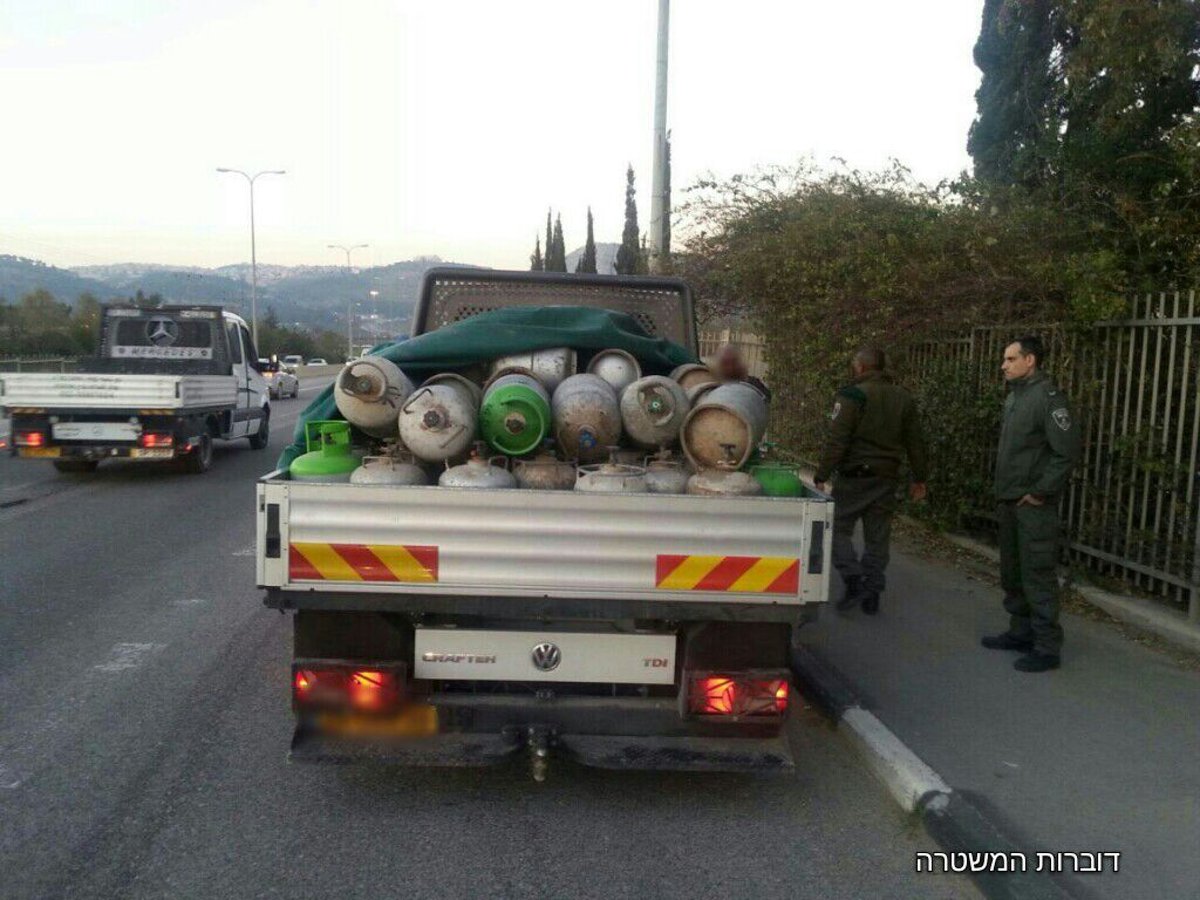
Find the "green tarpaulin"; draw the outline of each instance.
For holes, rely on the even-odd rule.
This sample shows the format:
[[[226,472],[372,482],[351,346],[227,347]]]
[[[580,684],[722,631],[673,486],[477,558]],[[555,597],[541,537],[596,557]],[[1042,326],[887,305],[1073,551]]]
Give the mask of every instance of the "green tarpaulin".
[[[671,341],[650,337],[632,316],[605,310],[576,307],[523,307],[488,312],[400,343],[379,347],[371,352],[396,363],[416,385],[435,374],[475,366],[506,355],[557,347],[570,347],[579,352],[581,368],[595,351],[613,348],[625,350],[638,358],[645,374],[668,374],[676,365],[697,362],[691,351]],[[308,405],[297,423],[292,444],[284,450],[276,467],[286,469],[294,458],[304,452],[304,428],[306,421],[342,418],[335,404],[331,383]]]

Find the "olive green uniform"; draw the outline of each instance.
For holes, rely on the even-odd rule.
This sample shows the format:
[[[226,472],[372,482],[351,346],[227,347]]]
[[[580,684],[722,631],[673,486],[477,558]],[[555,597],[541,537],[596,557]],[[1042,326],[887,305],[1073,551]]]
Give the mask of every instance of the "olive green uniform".
[[[1063,635],[1059,620],[1059,600],[1056,573],[1060,541],[1059,502],[1080,451],[1080,431],[1064,394],[1039,370],[1011,383],[1004,407],[995,473],[995,489],[998,505],[1001,586],[1005,592],[1004,607],[1010,615],[1009,633],[1019,639],[1033,639],[1035,653],[1059,656]],[[1027,494],[1044,500],[1041,506],[1017,503]]]
[[[893,383],[887,374],[871,370],[837,392],[828,439],[822,451],[814,479],[825,483],[836,470],[837,476],[833,491],[835,505],[832,561],[844,580],[861,576],[864,589],[877,594],[885,591],[885,572],[890,553],[890,524],[898,504],[897,492],[906,455],[915,481],[927,481],[927,458],[917,402],[907,390]],[[859,519],[863,521],[864,551],[860,562],[853,545],[853,531]]]

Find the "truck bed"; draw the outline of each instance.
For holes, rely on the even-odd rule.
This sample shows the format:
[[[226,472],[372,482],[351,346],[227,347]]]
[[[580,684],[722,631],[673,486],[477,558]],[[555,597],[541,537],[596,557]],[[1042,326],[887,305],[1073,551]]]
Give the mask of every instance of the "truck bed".
[[[337,608],[374,609],[411,608],[422,599],[453,598],[458,609],[466,612],[465,599],[478,598],[485,609],[493,597],[633,601],[643,604],[711,604],[714,618],[729,618],[716,608],[781,608],[780,612],[827,599],[833,505],[822,497],[721,497],[651,494],[608,494],[523,490],[488,490],[295,482],[278,470],[261,479],[258,488],[257,583],[276,595],[274,605],[292,608],[329,606],[315,595],[337,594]],[[404,605],[389,605],[388,598],[409,598]]]
[[[0,375],[0,405],[10,408],[36,408],[46,410],[134,410],[149,409],[178,411],[233,407],[237,401],[237,382],[232,375],[146,374],[73,373],[21,373]]]

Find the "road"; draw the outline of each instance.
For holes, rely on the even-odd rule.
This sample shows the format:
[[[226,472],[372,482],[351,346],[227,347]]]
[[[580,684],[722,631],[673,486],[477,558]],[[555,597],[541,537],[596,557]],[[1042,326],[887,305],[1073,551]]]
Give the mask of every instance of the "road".
[[[789,732],[800,767],[794,776],[768,778],[603,772],[554,761],[547,784],[534,784],[524,764],[485,770],[404,770],[380,766],[307,766],[287,762],[289,618],[263,608],[253,575],[253,481],[271,466],[313,387],[310,383],[299,401],[277,402],[268,451],[219,444],[212,472],[190,477],[165,466],[106,463],[92,476],[60,476],[47,464],[0,457],[0,866],[4,897],[546,897],[973,897],[974,887],[957,876],[915,875],[914,853],[938,850],[917,824],[903,817],[838,736],[810,709],[794,718]]]

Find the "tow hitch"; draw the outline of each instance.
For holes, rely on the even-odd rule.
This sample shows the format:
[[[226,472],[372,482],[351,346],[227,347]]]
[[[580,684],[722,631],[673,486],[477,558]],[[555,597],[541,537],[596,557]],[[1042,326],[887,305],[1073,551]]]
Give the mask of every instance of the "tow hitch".
[[[551,730],[543,726],[533,726],[528,729],[527,736],[527,745],[530,751],[531,771],[534,781],[540,783],[545,781],[548,768],[549,748],[553,738]]]

